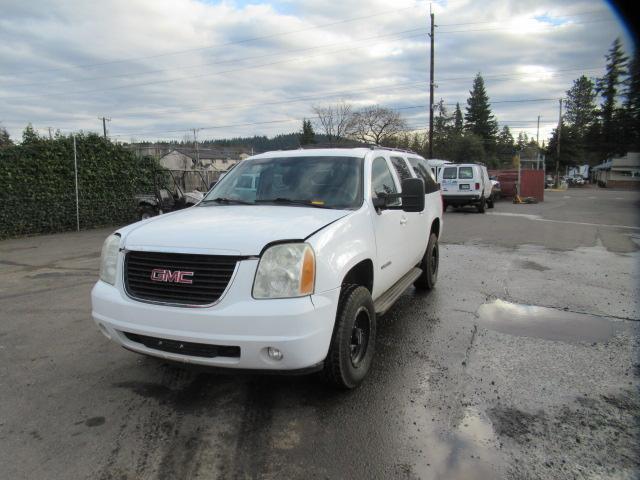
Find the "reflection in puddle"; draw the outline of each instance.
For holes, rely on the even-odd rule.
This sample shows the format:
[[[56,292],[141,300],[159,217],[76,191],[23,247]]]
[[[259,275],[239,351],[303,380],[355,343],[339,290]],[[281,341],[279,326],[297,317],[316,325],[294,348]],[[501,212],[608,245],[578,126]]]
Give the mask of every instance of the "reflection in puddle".
[[[569,312],[551,308],[510,303],[498,299],[494,302],[481,305],[478,310],[479,325],[485,328],[507,334],[519,336],[534,337],[550,340],[557,340],[567,342],[602,342],[607,340],[614,334],[611,322],[604,318],[592,315]]]
[[[433,430],[423,433],[422,441],[426,447],[425,455],[414,466],[414,472],[419,479],[443,479],[452,480],[475,479],[479,480],[501,478],[500,471],[504,468],[504,464],[498,453],[498,443],[491,422],[475,408],[467,408],[457,425],[439,432]]]

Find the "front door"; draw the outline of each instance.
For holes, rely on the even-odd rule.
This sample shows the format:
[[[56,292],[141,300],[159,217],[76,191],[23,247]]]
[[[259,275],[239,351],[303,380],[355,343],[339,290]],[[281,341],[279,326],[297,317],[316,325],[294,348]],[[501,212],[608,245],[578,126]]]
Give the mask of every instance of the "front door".
[[[403,210],[383,209],[377,211],[373,218],[373,224],[376,241],[376,253],[377,261],[375,265],[373,299],[377,297],[388,289],[404,275],[402,258],[405,254],[403,246],[403,238],[407,217]],[[376,197],[378,193],[385,193],[390,194],[399,192],[398,186],[392,174],[387,159],[379,157],[372,162],[371,188],[372,196]],[[400,201],[396,200],[391,204],[400,205]]]

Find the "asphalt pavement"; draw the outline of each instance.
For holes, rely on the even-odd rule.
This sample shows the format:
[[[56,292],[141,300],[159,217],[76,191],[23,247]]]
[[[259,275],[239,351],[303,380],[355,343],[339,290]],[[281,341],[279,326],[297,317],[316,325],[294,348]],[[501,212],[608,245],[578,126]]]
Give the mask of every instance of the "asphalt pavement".
[[[484,214],[465,209],[445,213],[439,280],[435,290],[425,295],[410,288],[378,324],[377,356],[370,375],[358,390],[340,393],[326,387],[317,376],[291,377],[222,374],[136,355],[106,340],[91,321],[89,292],[97,276],[101,243],[111,229],[0,241],[0,479],[77,479],[316,478],[524,479],[633,478],[640,477],[640,411],[639,304],[640,193],[586,188],[546,193],[545,203],[517,206],[502,200]]]

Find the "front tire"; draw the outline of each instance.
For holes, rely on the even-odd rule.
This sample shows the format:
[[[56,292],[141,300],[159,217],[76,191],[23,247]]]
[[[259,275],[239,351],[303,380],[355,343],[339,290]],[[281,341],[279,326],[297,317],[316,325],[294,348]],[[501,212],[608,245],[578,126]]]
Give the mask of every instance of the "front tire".
[[[495,196],[494,198],[493,194],[492,194],[487,201],[487,208],[492,209],[494,208]]]
[[[157,215],[156,211],[153,207],[149,206],[144,206],[139,209],[140,214],[140,220],[145,220],[152,217]]]
[[[431,233],[426,251],[421,262],[420,267],[423,271],[420,277],[414,282],[414,286],[418,289],[423,290],[432,290],[434,287],[437,281],[439,266],[439,253],[438,238],[435,233]]]
[[[329,383],[341,389],[352,389],[358,386],[366,376],[371,365],[375,348],[376,330],[376,318],[374,306],[369,290],[362,286],[350,285],[345,287],[341,294],[336,321],[329,351],[324,363],[324,375]]]

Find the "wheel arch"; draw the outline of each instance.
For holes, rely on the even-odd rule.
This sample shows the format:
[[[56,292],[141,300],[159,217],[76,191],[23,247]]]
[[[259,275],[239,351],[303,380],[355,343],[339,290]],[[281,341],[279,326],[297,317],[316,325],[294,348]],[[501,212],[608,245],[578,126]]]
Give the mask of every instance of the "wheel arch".
[[[373,260],[367,258],[360,261],[351,267],[344,276],[340,287],[344,289],[344,285],[361,285],[368,289],[371,294],[373,292],[374,276]]]
[[[435,218],[432,223],[431,225],[430,234],[433,233],[439,238],[440,236],[441,225],[440,220],[439,218]]]

